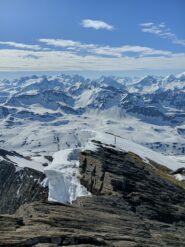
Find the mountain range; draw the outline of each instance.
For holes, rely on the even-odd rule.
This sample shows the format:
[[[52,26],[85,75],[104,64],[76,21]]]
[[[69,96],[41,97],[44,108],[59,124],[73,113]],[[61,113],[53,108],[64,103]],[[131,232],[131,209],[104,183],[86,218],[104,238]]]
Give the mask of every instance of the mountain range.
[[[76,137],[79,130],[85,129],[90,132],[93,130],[100,130],[111,132],[148,147],[167,155],[178,155],[178,158],[185,153],[185,146],[184,142],[185,134],[185,73],[176,76],[172,75],[166,77],[148,76],[141,78],[136,78],[102,77],[95,80],[86,79],[78,75],[71,76],[62,74],[57,76],[39,76],[24,77],[13,80],[0,80],[0,117],[1,121],[0,126],[1,131],[0,136],[0,143],[2,148],[10,148],[14,150],[27,153],[32,152],[51,152],[59,150],[60,148],[71,147],[80,145],[81,141]]]

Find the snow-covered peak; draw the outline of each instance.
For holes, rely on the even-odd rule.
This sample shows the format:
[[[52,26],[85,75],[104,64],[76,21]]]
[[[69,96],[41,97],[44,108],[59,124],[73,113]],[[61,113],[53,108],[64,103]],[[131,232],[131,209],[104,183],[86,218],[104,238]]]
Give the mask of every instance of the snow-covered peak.
[[[185,81],[185,72],[182,73],[177,75],[177,78],[181,81]]]
[[[122,90],[126,88],[125,87],[121,82],[121,80],[119,80],[114,77],[109,76],[105,77],[107,76],[103,76],[99,78],[98,81],[100,84],[100,86],[108,86]]]
[[[149,76],[142,77],[141,79],[137,80],[133,83],[129,85],[128,86],[128,91],[131,92],[148,93],[152,93],[158,90],[160,86],[161,79],[157,77],[148,75]]]
[[[146,76],[142,78],[137,82],[137,87],[139,85],[144,86],[153,84],[157,83],[157,78],[153,76],[149,75]]]
[[[164,78],[164,81],[167,82],[172,82],[177,81],[177,78],[172,74]]]

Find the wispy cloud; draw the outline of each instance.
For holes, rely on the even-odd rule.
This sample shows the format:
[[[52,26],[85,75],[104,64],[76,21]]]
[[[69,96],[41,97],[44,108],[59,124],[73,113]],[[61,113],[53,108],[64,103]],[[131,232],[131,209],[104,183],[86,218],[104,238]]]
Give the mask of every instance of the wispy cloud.
[[[10,41],[4,42],[6,41],[0,41],[0,45],[3,45],[17,48],[26,49],[35,50],[39,50],[42,48],[38,45],[31,45],[20,43],[18,43]]]
[[[146,23],[140,24],[140,26],[145,27],[146,27],[146,28],[151,26],[155,23],[151,22],[148,22]]]
[[[57,47],[61,47],[74,52],[77,53],[83,52],[85,54],[91,54],[108,56],[117,57],[122,57],[126,55],[128,54],[126,53],[132,53],[133,57],[135,55],[140,56],[161,55],[165,56],[164,55],[168,56],[172,54],[170,51],[157,50],[152,48],[141,46],[135,46],[127,45],[116,47],[106,46],[102,46],[95,44],[90,44],[82,43],[78,41],[59,39],[39,39],[39,41],[48,45]]]
[[[81,21],[81,25],[85,28],[92,28],[96,30],[103,29],[105,29],[111,31],[115,28],[113,26],[105,22],[100,20],[85,19]]]
[[[170,40],[173,44],[177,44],[185,46],[185,39],[179,39],[176,34],[172,32],[170,28],[168,28],[164,22],[163,22],[159,24],[158,25],[151,22],[147,23],[140,24],[142,32],[144,32],[154,34],[164,39],[166,39]]]
[[[71,48],[69,47],[78,48],[92,48],[97,47],[93,44],[82,44],[81,42],[77,41],[70,40],[60,39],[39,39],[39,42],[44,43],[47,45],[51,46],[60,47],[67,48],[65,47]]]
[[[123,46],[117,47],[103,46],[97,47],[91,51],[94,52],[92,53],[103,55],[107,55],[115,57],[120,57],[129,56],[126,54],[130,53],[130,56],[137,56],[137,57],[157,55],[166,56],[172,55],[170,51],[157,50],[152,48],[141,46],[137,46],[125,45]]]

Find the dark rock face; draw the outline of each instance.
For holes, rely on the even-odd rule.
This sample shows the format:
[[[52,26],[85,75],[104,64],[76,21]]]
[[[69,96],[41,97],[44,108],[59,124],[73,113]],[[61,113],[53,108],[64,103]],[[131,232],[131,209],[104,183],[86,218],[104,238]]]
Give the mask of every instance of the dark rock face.
[[[183,168],[179,168],[175,171],[171,172],[171,174],[176,175],[176,174],[180,174],[185,175],[185,167],[181,167]]]
[[[20,157],[24,157],[22,156],[21,155],[14,151],[9,151],[2,149],[0,149],[0,156],[5,159],[7,159],[6,155],[7,157],[7,155],[14,156],[14,155]]]
[[[45,178],[44,174],[38,171],[28,168],[20,168],[16,167],[13,163],[4,160],[0,162],[0,213],[14,213],[23,203],[30,202],[38,200],[43,200],[47,199],[48,193],[48,189],[43,187],[41,184]]]
[[[163,175],[170,171],[166,168],[154,163],[150,165],[134,154],[130,153],[126,153],[113,149],[113,147],[104,145],[97,143],[98,147],[98,151],[85,151],[80,154],[80,161],[81,183],[86,186],[88,190],[92,192],[92,196],[79,198],[71,205],[66,205],[37,201],[30,203],[28,202],[19,207],[14,215],[4,215],[0,216],[0,246],[52,246],[95,247],[99,246],[122,247],[185,247],[185,190],[181,187],[177,185],[170,175]],[[28,194],[31,194],[33,189],[27,187]]]
[[[168,223],[180,222],[181,221],[185,222],[185,192],[183,188],[178,187],[174,184],[160,176],[159,171],[159,166],[155,168],[143,162],[141,158],[134,154],[121,152],[105,146],[104,147],[100,145],[98,151],[94,152],[90,151],[86,151],[80,154],[81,171],[82,175],[81,179],[81,183],[87,187],[89,191],[96,195],[118,196],[122,198],[122,204],[129,205],[131,211],[137,214],[145,217],[149,219],[156,220]],[[160,169],[164,169],[161,165]]]

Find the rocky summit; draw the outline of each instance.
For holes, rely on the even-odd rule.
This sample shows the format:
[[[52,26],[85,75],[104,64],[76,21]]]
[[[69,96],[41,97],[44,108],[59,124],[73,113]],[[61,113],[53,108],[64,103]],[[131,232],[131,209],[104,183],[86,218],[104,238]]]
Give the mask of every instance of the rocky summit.
[[[9,161],[1,161],[0,166],[1,185],[0,190],[0,199],[1,209],[0,224],[0,246],[74,246],[85,247],[100,246],[123,247],[158,247],[162,246],[177,247],[181,247],[185,246],[185,183],[177,181],[171,173],[170,169],[151,161],[150,163],[146,160],[131,152],[125,152],[115,148],[113,145],[106,145],[96,141],[95,142],[97,149],[91,150],[86,149],[80,153],[79,158],[80,182],[92,194],[88,196],[79,198],[71,204],[65,204],[54,202],[48,202],[46,198],[48,193],[46,188],[41,189],[39,181],[44,179],[42,173],[36,173],[31,169],[24,168],[20,171],[15,171],[15,165]],[[19,195],[15,195],[20,182],[28,193],[25,193],[25,189],[20,189]],[[13,203],[12,199],[17,197],[17,204]],[[8,195],[5,202],[5,193]],[[22,176],[18,176],[21,171]],[[31,179],[37,177],[37,180]]]

